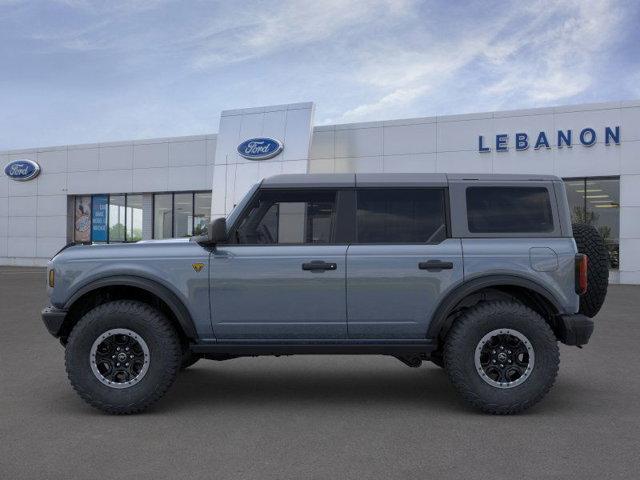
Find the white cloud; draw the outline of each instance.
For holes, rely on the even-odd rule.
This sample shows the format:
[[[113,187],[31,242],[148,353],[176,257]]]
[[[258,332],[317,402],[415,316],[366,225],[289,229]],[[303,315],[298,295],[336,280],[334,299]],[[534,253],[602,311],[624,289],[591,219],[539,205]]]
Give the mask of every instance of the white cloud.
[[[370,119],[375,115],[402,115],[407,106],[419,99],[431,95],[437,96],[439,87],[447,90],[457,83],[469,83],[477,85],[476,100],[479,106],[507,104],[516,93],[522,101],[539,105],[562,101],[585,92],[592,83],[597,55],[614,39],[621,18],[609,0],[557,2],[542,0],[528,4],[517,2],[494,19],[489,26],[482,26],[482,20],[467,19],[468,24],[462,24],[459,33],[444,39],[429,36],[425,31],[425,40],[419,48],[408,48],[402,41],[386,43],[384,47],[376,45],[359,55],[363,58],[362,66],[352,76],[370,89],[371,93],[366,101],[347,110],[340,116],[339,121],[354,121]],[[462,70],[470,68],[474,69],[463,77]]]
[[[375,115],[379,115],[383,113],[388,113],[399,107],[406,106],[418,98],[429,90],[428,86],[408,88],[401,88],[397,89],[374,102],[360,105],[355,108],[348,110],[341,115],[340,121],[355,121],[364,118],[370,118]]]
[[[484,93],[491,95],[508,95],[518,91],[524,92],[532,101],[543,103],[555,102],[572,97],[588,89],[592,82],[595,57],[615,36],[614,31],[621,18],[608,0],[588,2],[574,1],[564,3],[560,6],[550,2],[538,2],[529,14],[540,12],[533,22],[525,26],[514,36],[498,41],[498,50],[506,45],[511,45],[511,51],[500,58],[488,56],[493,62],[497,72],[501,78],[485,88]],[[553,22],[554,18],[562,18],[559,22]],[[569,17],[562,15],[566,12],[570,12]]]
[[[320,122],[346,122],[539,106],[562,103],[640,97],[636,52],[637,35],[633,21],[640,9],[633,3],[618,4],[605,0],[570,0],[560,3],[551,0],[496,2],[492,8],[484,2],[448,2],[444,0],[269,0],[181,2],[177,0],[124,1],[60,0],[25,2],[0,0],[2,23],[0,60],[12,68],[5,69],[0,96],[6,111],[0,126],[8,146],[81,142],[214,131],[217,114],[221,109],[250,105],[314,100],[318,103],[317,116]],[[35,134],[33,118],[48,126]]]
[[[193,43],[200,48],[193,61],[194,66],[200,69],[204,69],[261,57],[279,51],[326,40],[335,39],[342,31],[359,26],[371,25],[381,19],[390,19],[403,16],[409,8],[410,4],[407,0],[354,0],[347,2],[343,0],[305,1],[288,0],[279,2],[271,8],[253,9],[244,7],[225,12],[231,21],[227,23],[215,22],[195,34]]]

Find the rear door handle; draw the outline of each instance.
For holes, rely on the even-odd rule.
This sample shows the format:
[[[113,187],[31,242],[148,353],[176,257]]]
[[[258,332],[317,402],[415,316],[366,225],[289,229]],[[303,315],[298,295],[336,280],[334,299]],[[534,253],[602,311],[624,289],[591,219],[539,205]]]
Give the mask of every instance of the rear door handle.
[[[302,263],[302,270],[311,271],[318,271],[320,272],[328,270],[337,270],[337,263],[329,263],[319,260],[314,260],[307,263]]]
[[[453,269],[453,262],[442,261],[438,260],[430,260],[425,262],[419,262],[418,266],[420,270],[436,271],[440,271],[446,269]]]

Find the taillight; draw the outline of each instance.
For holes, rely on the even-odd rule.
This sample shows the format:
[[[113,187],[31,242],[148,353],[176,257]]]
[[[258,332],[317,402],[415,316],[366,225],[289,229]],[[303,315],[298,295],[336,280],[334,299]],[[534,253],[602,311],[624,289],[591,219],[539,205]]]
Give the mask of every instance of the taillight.
[[[588,256],[584,254],[577,254],[575,257],[575,290],[577,294],[582,295],[586,293],[588,285],[587,282],[588,277],[587,274],[588,260]]]

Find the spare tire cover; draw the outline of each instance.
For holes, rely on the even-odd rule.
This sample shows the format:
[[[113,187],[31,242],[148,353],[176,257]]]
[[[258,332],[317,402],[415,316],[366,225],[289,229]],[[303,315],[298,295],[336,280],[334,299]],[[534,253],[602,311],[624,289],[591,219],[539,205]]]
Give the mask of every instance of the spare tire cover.
[[[587,290],[585,294],[580,297],[580,313],[589,317],[595,316],[601,308],[604,302],[608,288],[609,268],[609,254],[602,237],[598,231],[592,226],[585,224],[573,224],[573,235],[577,246],[578,252],[588,256],[588,266],[587,271],[588,275]]]

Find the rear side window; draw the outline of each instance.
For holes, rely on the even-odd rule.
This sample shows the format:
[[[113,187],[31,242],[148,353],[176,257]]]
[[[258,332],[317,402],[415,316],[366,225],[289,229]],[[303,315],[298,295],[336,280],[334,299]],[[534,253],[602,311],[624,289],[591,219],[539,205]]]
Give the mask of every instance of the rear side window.
[[[466,200],[469,232],[474,233],[535,233],[552,232],[554,228],[549,191],[543,187],[471,187],[466,189]]]
[[[438,243],[446,238],[444,189],[364,189],[357,192],[357,243]]]

